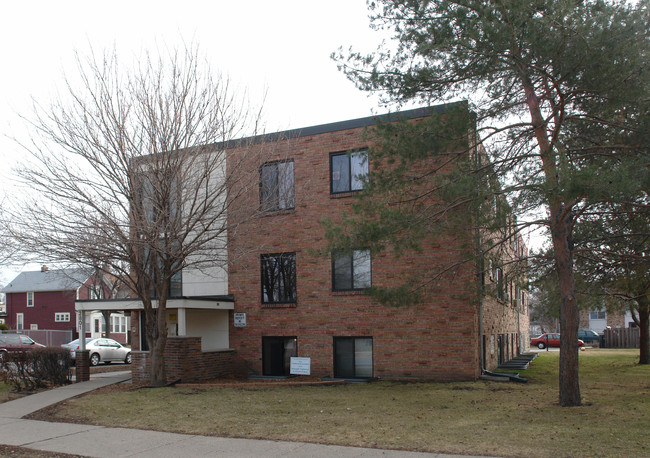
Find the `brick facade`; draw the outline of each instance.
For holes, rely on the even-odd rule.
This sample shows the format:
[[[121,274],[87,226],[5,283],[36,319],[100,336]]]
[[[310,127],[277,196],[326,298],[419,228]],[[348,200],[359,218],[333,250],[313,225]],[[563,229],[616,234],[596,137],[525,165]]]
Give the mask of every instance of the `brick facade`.
[[[295,208],[273,212],[238,228],[238,235],[229,239],[230,250],[238,256],[231,260],[229,272],[230,293],[235,297],[235,313],[246,313],[246,328],[230,327],[230,342],[235,351],[236,365],[258,374],[264,373],[262,343],[264,337],[296,338],[298,356],[311,358],[311,375],[334,376],[334,339],[338,337],[371,337],[373,376],[386,379],[470,380],[479,377],[481,370],[478,283],[480,277],[476,265],[467,262],[449,271],[432,285],[427,301],[414,306],[396,307],[379,304],[361,292],[337,292],[332,290],[332,260],[315,252],[326,245],[321,219],[340,220],[343,211],[349,213],[355,194],[330,194],[330,153],[369,147],[363,126],[289,138],[264,146],[274,154],[266,160],[290,161],[294,162]],[[466,247],[456,233],[435,245],[424,246],[421,253],[412,253],[396,258],[389,252],[372,257],[372,285],[396,285],[410,273],[429,270],[466,258]],[[268,305],[262,303],[261,290],[260,256],[269,253],[296,253],[297,302],[289,304]],[[492,335],[503,340],[509,357],[518,353],[520,337],[528,344],[528,316],[504,302],[494,300],[490,303],[483,300],[484,333],[488,341]],[[256,188],[241,205],[259,206],[260,193]],[[487,368],[494,368],[496,359],[490,357]],[[249,168],[257,173],[261,163]],[[230,154],[235,157],[241,152],[234,149]]]
[[[413,273],[447,270],[428,285],[426,300],[416,305],[398,307],[380,304],[361,291],[333,291],[332,259],[318,252],[327,246],[322,219],[340,221],[344,212],[351,213],[355,192],[331,194],[331,154],[370,147],[366,127],[373,124],[369,120],[352,121],[276,134],[256,143],[244,141],[227,145],[229,164],[237,162],[237,170],[252,174],[257,182],[264,163],[292,164],[294,181],[293,207],[268,212],[241,224],[231,224],[237,230],[228,232],[228,293],[234,297],[234,310],[229,313],[229,351],[201,352],[200,337],[169,337],[165,356],[168,381],[203,380],[231,374],[245,375],[264,375],[269,358],[263,349],[265,341],[268,354],[277,351],[277,341],[289,346],[296,356],[310,358],[310,371],[313,376],[336,376],[335,365],[342,357],[335,354],[335,343],[357,339],[372,343],[371,377],[401,380],[472,380],[480,377],[483,359],[487,370],[529,348],[527,293],[514,284],[512,272],[508,285],[510,296],[497,299],[493,293],[495,280],[480,273],[477,263],[467,261],[475,251],[473,226],[469,216],[466,229],[423,244],[421,251],[404,253],[398,258],[389,250],[371,256],[371,277],[373,286],[396,286]],[[261,267],[263,255],[295,255],[296,281],[296,300],[285,303],[263,303]],[[253,187],[228,208],[228,218],[239,223],[249,210],[260,208],[261,187]],[[149,353],[140,351],[138,338],[133,340],[133,377],[136,382],[148,381]],[[260,154],[250,154],[251,163],[244,166],[238,160],[250,147]],[[245,327],[235,326],[233,312],[246,315]],[[132,313],[131,327],[136,337],[140,326],[137,313]],[[250,184],[250,176],[240,181]]]

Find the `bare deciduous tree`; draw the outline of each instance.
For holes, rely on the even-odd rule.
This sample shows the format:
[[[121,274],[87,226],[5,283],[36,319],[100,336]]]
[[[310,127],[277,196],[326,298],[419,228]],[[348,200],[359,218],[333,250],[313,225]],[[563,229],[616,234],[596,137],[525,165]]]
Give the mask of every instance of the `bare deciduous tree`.
[[[8,217],[3,209],[5,204],[3,201],[0,201],[0,265],[4,265],[9,262],[15,250],[15,245],[11,236],[8,225]]]
[[[87,266],[117,277],[142,303],[145,315],[147,341],[151,355],[151,385],[166,384],[163,352],[167,341],[166,304],[181,270],[191,268],[207,273],[226,266],[228,260],[226,246],[228,234],[241,222],[256,216],[259,208],[229,210],[240,195],[258,184],[259,174],[250,173],[250,163],[263,163],[264,147],[246,149],[245,140],[236,144],[251,154],[239,154],[237,161],[229,160],[226,174],[226,146],[235,139],[256,134],[261,115],[235,94],[228,79],[212,73],[195,48],[185,48],[157,57],[146,53],[130,71],[122,71],[115,51],[85,58],[77,57],[80,84],[66,78],[66,94],[47,106],[35,104],[34,116],[28,119],[35,133],[29,141],[21,143],[31,158],[18,172],[31,191],[27,200],[13,216],[17,224],[12,228],[24,250],[50,260]]]

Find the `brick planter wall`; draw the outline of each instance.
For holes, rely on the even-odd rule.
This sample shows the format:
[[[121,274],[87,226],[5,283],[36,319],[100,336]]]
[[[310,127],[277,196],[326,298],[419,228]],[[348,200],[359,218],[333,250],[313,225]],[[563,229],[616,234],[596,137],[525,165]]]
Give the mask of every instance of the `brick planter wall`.
[[[165,366],[168,383],[177,381],[190,382],[213,379],[230,375],[233,370],[233,360],[234,350],[230,349],[204,352],[201,349],[201,337],[168,337],[165,352]],[[150,359],[150,352],[132,351],[132,374],[134,383],[148,383],[151,364]]]
[[[90,369],[89,350],[82,351],[78,350],[76,351],[75,368],[75,382],[79,382],[88,381],[90,378]]]

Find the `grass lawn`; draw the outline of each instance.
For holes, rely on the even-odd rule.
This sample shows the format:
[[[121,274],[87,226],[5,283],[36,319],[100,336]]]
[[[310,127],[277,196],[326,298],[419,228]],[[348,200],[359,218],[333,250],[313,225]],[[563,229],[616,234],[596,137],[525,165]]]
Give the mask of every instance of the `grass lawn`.
[[[67,401],[46,412],[51,421],[69,421],[207,435],[284,440],[445,453],[514,456],[650,456],[650,366],[637,366],[638,350],[590,349],[580,353],[581,392],[584,406],[565,409],[558,406],[558,368],[559,352],[541,352],[529,370],[519,372],[530,381],[526,384],[481,381],[457,383],[407,383],[383,382],[329,386],[277,386],[143,389],[127,391],[98,392]]]

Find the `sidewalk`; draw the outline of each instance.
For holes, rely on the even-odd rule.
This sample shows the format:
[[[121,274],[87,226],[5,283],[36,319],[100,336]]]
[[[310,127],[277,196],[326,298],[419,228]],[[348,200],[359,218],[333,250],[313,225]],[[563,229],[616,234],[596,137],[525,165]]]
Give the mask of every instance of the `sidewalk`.
[[[390,457],[407,458],[430,457],[452,457],[447,455],[324,445],[307,443],[225,438],[182,434],[66,423],[58,423],[21,419],[25,415],[61,401],[112,384],[130,380],[130,372],[114,372],[94,375],[89,382],[77,383],[0,404],[0,442],[7,445],[20,446],[42,451],[74,454],[92,457],[216,457],[332,457],[342,458],[355,457]]]

